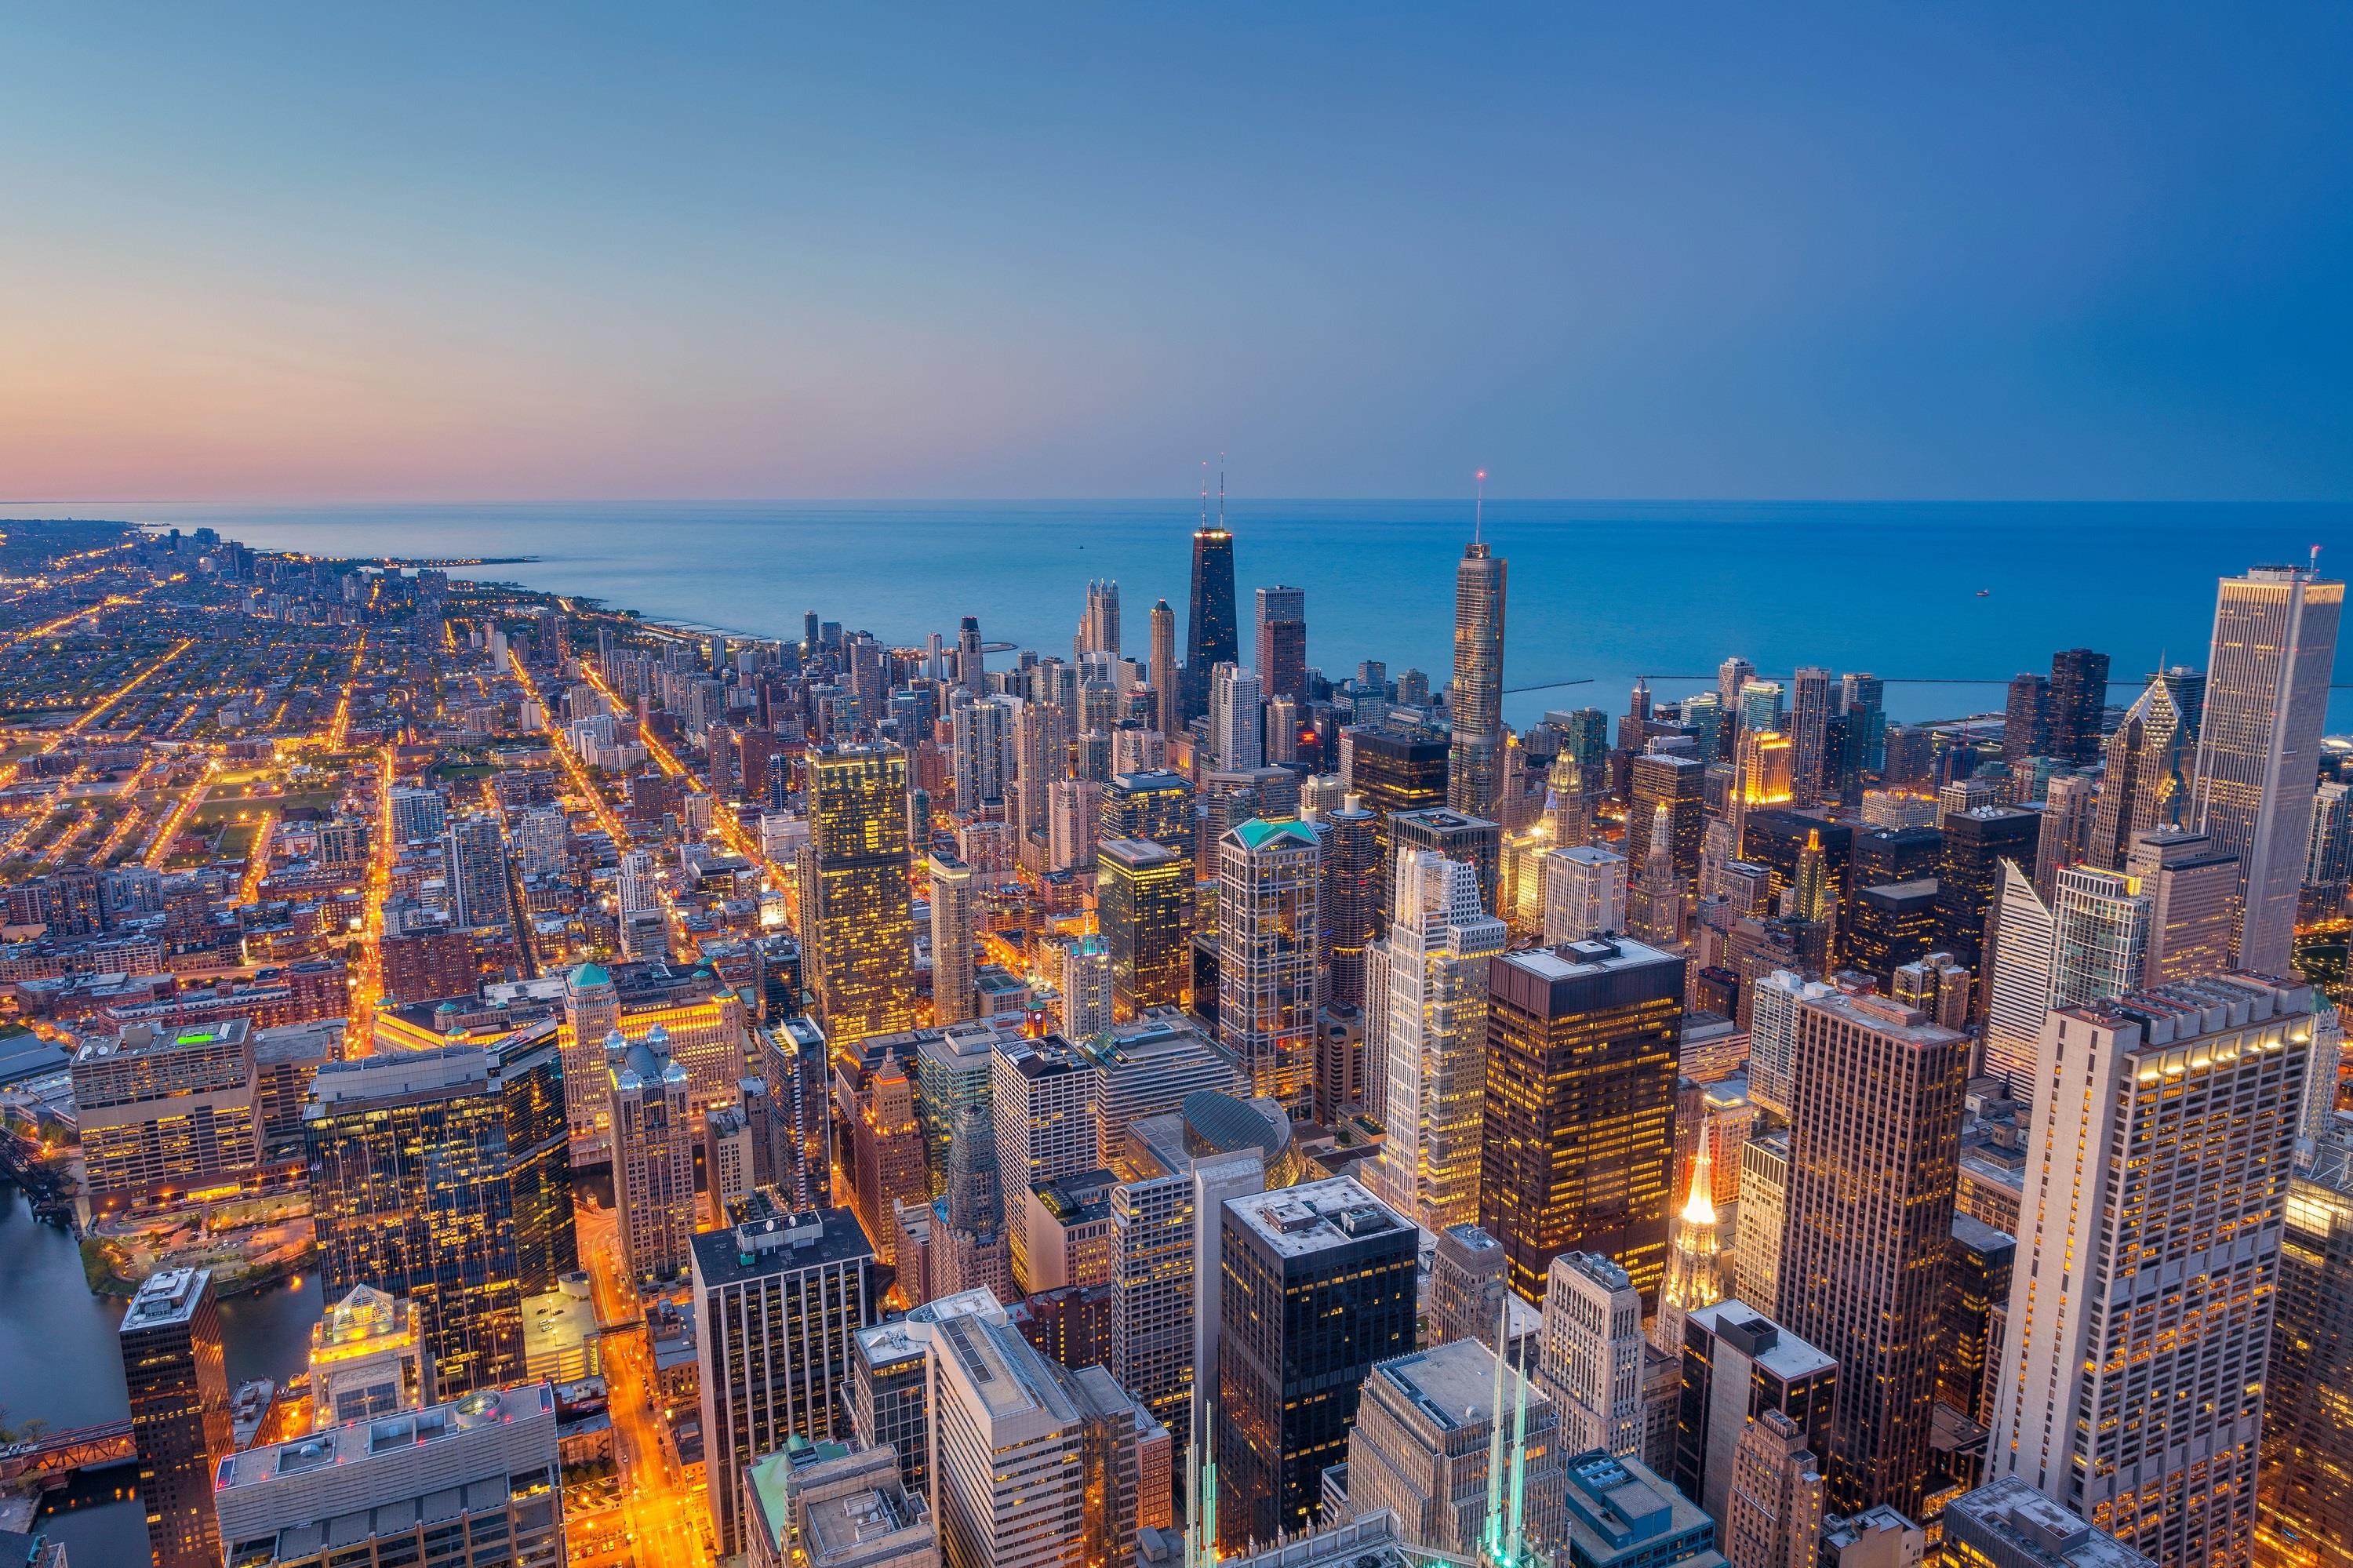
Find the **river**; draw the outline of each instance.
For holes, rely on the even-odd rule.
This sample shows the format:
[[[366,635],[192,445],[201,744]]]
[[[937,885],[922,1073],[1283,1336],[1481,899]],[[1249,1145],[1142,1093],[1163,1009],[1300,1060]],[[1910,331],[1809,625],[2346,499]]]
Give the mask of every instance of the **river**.
[[[34,1220],[17,1189],[0,1184],[0,1401],[14,1424],[38,1418],[58,1430],[120,1418],[129,1410],[117,1340],[121,1301],[91,1296],[85,1284],[77,1241],[67,1232]],[[322,1292],[315,1272],[220,1302],[229,1385],[262,1376],[284,1380],[305,1366],[311,1326],[322,1313]],[[37,1527],[66,1544],[69,1559],[77,1564],[128,1564],[146,1561],[145,1531],[131,1470],[126,1467],[86,1478],[72,1490],[50,1494]]]

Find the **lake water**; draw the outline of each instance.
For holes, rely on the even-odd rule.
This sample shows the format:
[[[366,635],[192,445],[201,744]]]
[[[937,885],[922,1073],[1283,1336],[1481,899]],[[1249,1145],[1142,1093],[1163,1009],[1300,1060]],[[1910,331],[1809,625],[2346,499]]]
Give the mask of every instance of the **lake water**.
[[[116,1335],[124,1303],[88,1292],[75,1239],[63,1230],[34,1221],[17,1189],[0,1183],[0,1401],[15,1423],[39,1417],[58,1431],[121,1418],[130,1408]],[[227,1371],[230,1385],[262,1377],[283,1380],[304,1368],[311,1326],[322,1313],[322,1293],[314,1273],[295,1285],[283,1283],[220,1302]],[[145,1526],[134,1495],[135,1471],[127,1467],[86,1477],[73,1490],[51,1496],[39,1528],[66,1543],[69,1559],[78,1564],[132,1563],[147,1561]]]
[[[1584,678],[1591,683],[1510,695],[1506,716],[1523,726],[1554,706],[1623,711],[1634,675],[1648,673],[1662,701],[1709,686],[1716,662],[1738,652],[1774,676],[1808,662],[1888,676],[1890,715],[1912,720],[1999,709],[2010,675],[2047,667],[2054,649],[2085,645],[2111,654],[2120,701],[2159,660],[2205,663],[2217,578],[2259,561],[2300,561],[2318,543],[2326,568],[2353,567],[2353,505],[1502,503],[1486,506],[1485,536],[1510,563],[1506,687]],[[348,556],[542,557],[479,573],[754,636],[798,638],[805,609],[904,645],[977,614],[986,638],[1066,654],[1091,577],[1121,583],[1125,645],[1144,651],[1152,600],[1166,596],[1184,630],[1194,504],[1146,503],[745,503],[302,507],[141,503],[0,506],[0,518],[69,514],[216,528],[255,546]],[[1465,503],[1233,501],[1229,505],[1246,648],[1252,588],[1282,583],[1307,590],[1310,662],[1335,678],[1373,658],[1444,679],[1451,669],[1451,569],[1472,524]],[[2353,702],[2339,701],[2331,727],[2353,725]]]

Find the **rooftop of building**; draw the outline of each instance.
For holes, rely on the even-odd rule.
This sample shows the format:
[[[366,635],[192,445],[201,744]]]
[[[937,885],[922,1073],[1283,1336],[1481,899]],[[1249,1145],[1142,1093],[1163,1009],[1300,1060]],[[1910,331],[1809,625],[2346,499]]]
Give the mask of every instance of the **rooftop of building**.
[[[1036,1080],[1084,1070],[1088,1060],[1063,1036],[1050,1033],[1036,1040],[1019,1036],[999,1036],[995,1046],[997,1055],[1026,1078]]]
[[[1849,1516],[1826,1515],[1823,1520],[1822,1540],[1826,1548],[1841,1550],[1852,1546],[1873,1535],[1889,1532],[1902,1533],[1918,1531],[1920,1527],[1900,1510],[1890,1505],[1881,1504]]]
[[[1440,1432],[1448,1433],[1487,1425],[1494,1415],[1495,1354],[1476,1338],[1465,1338],[1375,1364],[1371,1375],[1388,1383]],[[1504,1396],[1507,1416],[1520,1396],[1522,1374],[1506,1366]],[[1531,1383],[1526,1393],[1531,1414],[1551,1404]]]
[[[1355,1178],[1338,1177],[1228,1199],[1225,1212],[1234,1222],[1255,1233],[1276,1255],[1288,1259],[1349,1245],[1377,1236],[1414,1233],[1412,1228]]]
[[[765,1188],[743,1202],[739,1222],[730,1228],[698,1234],[692,1238],[693,1275],[706,1289],[770,1275],[873,1259],[873,1246],[853,1212],[845,1208],[791,1210]]]
[[[222,1459],[216,1474],[215,1492],[229,1493],[320,1470],[454,1441],[470,1433],[507,1426],[533,1416],[554,1417],[554,1395],[545,1383],[527,1383],[499,1389],[480,1389],[456,1401],[328,1428],[280,1443],[242,1450]]]
[[[1953,1216],[1951,1233],[1956,1242],[1965,1247],[1977,1252],[1997,1251],[2005,1247],[2015,1247],[2017,1239],[2009,1234],[1968,1214],[1957,1212]]]
[[[2313,1005],[2310,985],[2242,971],[2171,983],[2125,994],[2104,1002],[2054,1009],[2053,1013],[2111,1028],[2137,1024],[2142,1047],[2170,1047],[2203,1036],[2268,1022],[2276,1017],[2310,1014]]]
[[[1941,885],[1936,876],[1926,876],[1896,883],[1873,885],[1861,890],[1861,896],[1874,897],[1879,901],[1898,903],[1935,899]]]
[[[1066,1425],[1078,1420],[1078,1413],[1044,1357],[1004,1320],[1003,1313],[963,1313],[943,1319],[934,1330],[946,1353],[991,1419],[998,1422],[1033,1414],[1054,1425]]]
[[[1097,844],[1098,858],[1107,857],[1121,863],[1136,867],[1149,867],[1184,861],[1189,858],[1177,850],[1152,840],[1134,838],[1107,838]]]
[[[1262,818],[1253,818],[1229,829],[1227,836],[1252,853],[1272,846],[1316,848],[1321,843],[1312,826],[1294,820],[1276,821]]]
[[[1681,959],[1628,937],[1616,936],[1502,955],[1495,961],[1522,969],[1541,980],[1551,981],[1601,974],[1657,963],[1682,963]]]
[[[1787,1382],[1818,1375],[1837,1367],[1837,1360],[1802,1340],[1767,1315],[1734,1298],[1692,1311],[1686,1320],[1688,1328],[1705,1331],[1748,1357],[1754,1364]]]
[[[1664,1539],[1702,1533],[1712,1540],[1715,1524],[1702,1510],[1664,1479],[1633,1459],[1595,1450],[1572,1457],[1567,1464],[1567,1524],[1575,1557],[1601,1565],[1627,1557],[1646,1557],[1651,1545]],[[1724,1562],[1719,1553],[1705,1550],[1676,1561],[1713,1568]]]
[[[118,1035],[88,1037],[73,1054],[76,1065],[166,1054],[174,1051],[240,1046],[248,1040],[250,1027],[248,1019],[236,1017],[175,1029],[147,1022],[127,1024]]]
[[[120,1325],[120,1331],[126,1333],[187,1323],[192,1319],[211,1277],[207,1269],[179,1268],[160,1270],[142,1282]]]
[[[1883,996],[1845,991],[1834,988],[1820,995],[1806,994],[1800,1006],[1825,1012],[1913,1047],[1940,1044],[1963,1038],[1958,1033],[1928,1021],[1919,1011]]]

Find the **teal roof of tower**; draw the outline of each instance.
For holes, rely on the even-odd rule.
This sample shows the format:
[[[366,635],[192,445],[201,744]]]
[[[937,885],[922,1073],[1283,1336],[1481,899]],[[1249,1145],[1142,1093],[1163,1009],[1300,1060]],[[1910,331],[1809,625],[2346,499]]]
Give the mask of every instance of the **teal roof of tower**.
[[[574,970],[570,977],[570,984],[576,989],[610,984],[610,976],[605,969],[592,962],[584,962]]]
[[[1313,829],[1296,821],[1274,821],[1256,817],[1229,830],[1249,850],[1257,851],[1279,837],[1288,836],[1308,846],[1314,846],[1319,842]]]

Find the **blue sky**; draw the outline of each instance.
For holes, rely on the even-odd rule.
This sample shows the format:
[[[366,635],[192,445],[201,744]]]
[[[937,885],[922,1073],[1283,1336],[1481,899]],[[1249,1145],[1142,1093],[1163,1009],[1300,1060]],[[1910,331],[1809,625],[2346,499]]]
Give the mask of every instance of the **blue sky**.
[[[1202,454],[1229,450],[1237,489],[1261,495],[1447,495],[1483,464],[1506,495],[1662,497],[2344,499],[2353,495],[2353,11],[2343,6],[1693,5],[1630,7],[437,7],[45,8],[14,16],[0,157],[0,488],[9,498],[286,499],[1158,495],[1189,489]]]

